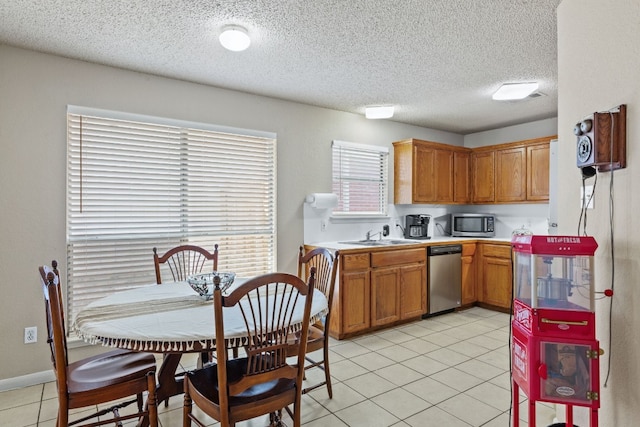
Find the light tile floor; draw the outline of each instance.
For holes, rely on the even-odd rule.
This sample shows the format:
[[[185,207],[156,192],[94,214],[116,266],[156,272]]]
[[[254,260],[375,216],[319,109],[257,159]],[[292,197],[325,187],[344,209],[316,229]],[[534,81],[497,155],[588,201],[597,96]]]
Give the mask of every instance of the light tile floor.
[[[329,399],[325,388],[319,388],[303,396],[302,422],[305,427],[335,426],[368,427],[404,426],[421,427],[467,427],[471,426],[502,427],[510,426],[511,397],[509,367],[509,315],[477,308],[442,315],[347,340],[331,340],[331,370],[333,381],[333,399]],[[46,427],[55,426],[57,400],[54,382],[0,393],[0,426],[31,426]],[[158,409],[161,427],[182,426],[182,396],[171,398],[167,409],[163,405]],[[536,403],[537,426],[544,427],[552,424],[556,409],[550,404]],[[528,406],[525,395],[520,395],[520,426],[527,426]],[[269,425],[265,417],[238,424],[241,427],[252,427]],[[324,376],[319,369],[308,370],[307,381],[313,383]],[[184,369],[193,369],[196,361],[195,357],[183,357]],[[292,426],[291,419],[285,419],[287,425]],[[211,420],[210,426],[218,424]]]

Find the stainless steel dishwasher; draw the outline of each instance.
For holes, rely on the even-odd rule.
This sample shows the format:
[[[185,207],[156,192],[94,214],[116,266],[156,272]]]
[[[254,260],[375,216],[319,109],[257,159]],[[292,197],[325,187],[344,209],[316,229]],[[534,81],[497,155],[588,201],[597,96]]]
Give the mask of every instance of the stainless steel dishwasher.
[[[436,245],[427,248],[428,272],[427,292],[428,296],[427,301],[428,308],[426,316],[454,309],[461,306],[461,259],[462,245]]]

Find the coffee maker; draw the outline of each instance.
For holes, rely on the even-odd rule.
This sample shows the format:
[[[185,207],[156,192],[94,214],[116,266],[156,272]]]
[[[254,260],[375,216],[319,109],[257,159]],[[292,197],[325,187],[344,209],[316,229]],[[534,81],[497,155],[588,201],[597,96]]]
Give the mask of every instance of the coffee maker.
[[[408,239],[430,239],[428,232],[428,226],[430,221],[431,215],[425,215],[415,214],[413,215],[406,215],[405,222],[404,237]]]

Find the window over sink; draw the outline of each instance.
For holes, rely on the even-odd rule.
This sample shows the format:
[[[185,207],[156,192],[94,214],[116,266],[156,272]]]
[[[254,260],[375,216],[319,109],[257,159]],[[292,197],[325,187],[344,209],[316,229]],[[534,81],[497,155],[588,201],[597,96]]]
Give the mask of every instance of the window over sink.
[[[385,147],[334,140],[332,144],[332,173],[333,191],[338,197],[338,205],[333,211],[333,215],[346,216],[355,216],[376,215],[383,216],[387,215],[388,169],[388,160],[389,150]]]

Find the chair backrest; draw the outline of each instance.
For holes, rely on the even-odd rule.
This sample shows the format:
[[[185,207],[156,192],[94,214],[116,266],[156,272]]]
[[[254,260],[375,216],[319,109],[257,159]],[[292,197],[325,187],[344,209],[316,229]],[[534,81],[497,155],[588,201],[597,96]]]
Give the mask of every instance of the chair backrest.
[[[315,288],[323,292],[327,299],[329,310],[330,310],[332,302],[336,279],[339,256],[339,252],[337,250],[333,256],[327,248],[316,248],[304,254],[304,246],[300,246],[298,258],[298,276],[304,280],[309,274],[312,267],[315,267]]]
[[[161,284],[162,282],[160,267],[161,264],[167,264],[172,274],[174,281],[181,281],[186,280],[189,275],[201,273],[208,261],[213,261],[211,271],[217,271],[218,267],[218,244],[215,244],[213,254],[201,247],[193,245],[183,245],[172,248],[160,257],[157,252],[157,248],[153,247],[155,268],[157,284]]]
[[[43,289],[47,326],[47,340],[50,346],[53,366],[56,377],[58,392],[58,396],[67,396],[67,366],[68,362],[66,333],[65,326],[63,301],[59,273],[57,269],[57,262],[54,260],[51,267],[47,266],[40,266],[39,268]]]
[[[219,286],[219,278],[214,278],[214,305],[216,336],[216,348],[221,408],[227,408],[229,396],[236,395],[255,385],[281,379],[295,379],[300,390],[304,374],[304,357],[309,325],[316,270],[312,270],[307,284],[298,277],[285,273],[270,273],[249,280],[234,290],[227,296],[223,296]],[[224,342],[219,341],[219,337],[224,337],[224,317],[222,313],[226,310],[239,310],[243,318],[247,339],[244,347],[247,355],[247,364],[244,375],[230,384],[227,380],[227,353]],[[287,364],[287,355],[293,346],[298,347],[298,355],[297,364]],[[292,345],[289,338],[299,331],[302,339]]]

